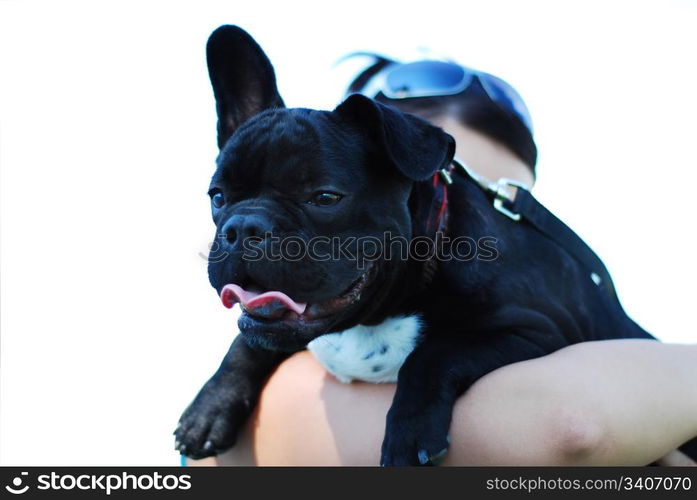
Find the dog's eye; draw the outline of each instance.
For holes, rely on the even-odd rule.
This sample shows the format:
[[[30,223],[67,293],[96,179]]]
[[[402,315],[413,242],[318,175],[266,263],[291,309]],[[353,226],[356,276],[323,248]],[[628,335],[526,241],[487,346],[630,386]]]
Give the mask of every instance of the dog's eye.
[[[333,206],[341,200],[343,196],[339,194],[331,192],[320,192],[313,196],[313,197],[308,203],[315,206],[324,207]]]
[[[225,197],[223,193],[219,191],[218,191],[211,193],[211,201],[214,207],[217,208],[221,208],[225,203]]]

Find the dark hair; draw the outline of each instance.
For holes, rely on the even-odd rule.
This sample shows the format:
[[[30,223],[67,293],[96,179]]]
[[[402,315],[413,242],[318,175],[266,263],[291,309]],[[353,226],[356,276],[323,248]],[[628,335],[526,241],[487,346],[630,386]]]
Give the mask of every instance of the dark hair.
[[[537,149],[531,131],[520,119],[491,100],[479,81],[475,79],[463,92],[453,95],[396,99],[390,99],[380,92],[372,98],[378,101],[398,108],[403,111],[419,115],[427,119],[431,119],[440,116],[454,116],[463,124],[484,134],[506,146],[526,163],[534,174],[537,157]],[[359,55],[374,57],[375,62],[355,77],[348,87],[347,94],[360,93],[372,78],[388,66],[401,63],[374,53],[352,53],[347,58]]]

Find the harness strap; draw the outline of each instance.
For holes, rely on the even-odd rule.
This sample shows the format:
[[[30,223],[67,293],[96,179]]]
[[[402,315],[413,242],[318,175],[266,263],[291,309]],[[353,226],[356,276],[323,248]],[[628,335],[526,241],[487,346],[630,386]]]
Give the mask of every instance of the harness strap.
[[[497,182],[492,183],[488,182],[473,172],[461,161],[454,159],[453,164],[461,174],[478,185],[493,201],[494,208],[514,221],[528,224],[561,247],[588,270],[590,279],[598,286],[603,287],[611,297],[617,298],[616,291],[610,275],[605,265],[593,250],[571,229],[534,198],[524,185],[508,179],[501,179]],[[510,185],[517,189],[514,197],[509,190]]]

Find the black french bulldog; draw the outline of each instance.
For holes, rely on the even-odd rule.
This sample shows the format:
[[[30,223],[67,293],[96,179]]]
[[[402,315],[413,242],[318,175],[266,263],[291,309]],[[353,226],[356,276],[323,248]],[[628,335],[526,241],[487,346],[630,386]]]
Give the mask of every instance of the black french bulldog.
[[[208,66],[217,105],[219,157],[209,190],[217,237],[209,258],[209,279],[228,308],[239,301],[244,311],[239,320],[240,331],[219,368],[184,413],[175,432],[179,452],[197,459],[229,449],[254,407],[267,376],[286,357],[331,332],[360,332],[367,346],[357,363],[370,360],[373,371],[384,368],[376,361],[392,348],[389,337],[406,325],[414,340],[393,368],[398,387],[387,419],[381,465],[437,464],[448,448],[448,433],[454,401],[478,378],[504,365],[545,355],[575,342],[621,337],[653,338],[626,316],[615,296],[589,278],[588,270],[566,251],[525,223],[515,221],[493,208],[490,197],[472,180],[456,174],[447,189],[447,206],[439,198],[435,177],[453,161],[454,139],[423,120],[355,94],[332,111],[286,108],[277,90],[273,67],[259,45],[240,27],[221,26],[211,35],[207,47]],[[455,255],[451,242],[463,236],[475,241],[495,236],[497,259],[399,258],[367,252],[357,241],[382,240],[386,233],[413,243],[439,240],[438,255]],[[318,240],[326,251],[338,237],[346,251],[337,258],[319,259],[310,254],[294,259],[272,258],[286,239],[305,245]],[[441,208],[436,239],[430,210],[436,204]],[[381,336],[376,345],[372,334]]]

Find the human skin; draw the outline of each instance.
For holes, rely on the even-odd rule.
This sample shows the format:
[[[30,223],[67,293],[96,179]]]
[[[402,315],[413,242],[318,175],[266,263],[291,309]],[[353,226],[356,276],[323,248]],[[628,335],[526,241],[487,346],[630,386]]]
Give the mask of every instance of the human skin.
[[[646,340],[612,340],[577,344],[547,356],[502,367],[477,381],[456,403],[451,426],[452,445],[443,465],[644,465],[657,460],[697,434],[697,345],[675,345]],[[396,384],[340,383],[324,370],[308,351],[291,357],[279,367],[266,384],[257,409],[235,447],[218,457],[189,463],[193,465],[378,465],[386,416]],[[666,464],[690,464],[680,454],[673,454],[666,458]]]
[[[532,189],[534,182],[534,177],[530,168],[504,145],[471,128],[460,125],[456,118],[449,116],[431,118],[430,121],[452,135],[456,143],[456,155],[477,173],[484,176],[490,180],[496,180],[504,177],[518,181]]]
[[[578,344],[544,357],[503,367],[478,380],[455,404],[451,429],[451,446],[444,465],[644,465],[662,458],[665,465],[695,464],[681,454],[671,451],[697,434],[697,346],[669,345],[643,340],[616,340]],[[300,352],[282,363],[266,384],[255,413],[233,449],[217,457],[187,463],[196,465],[378,465],[386,414],[395,392],[396,384],[341,383],[328,374],[308,352]],[[532,187],[534,178],[529,168],[506,147],[446,116],[429,119],[455,137],[458,157],[487,179],[510,178]]]

